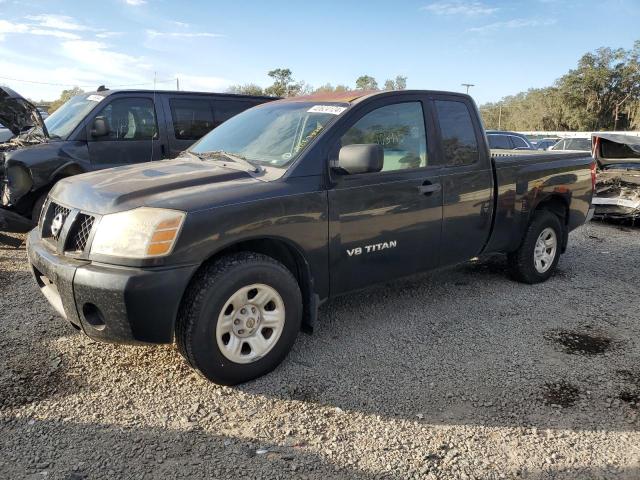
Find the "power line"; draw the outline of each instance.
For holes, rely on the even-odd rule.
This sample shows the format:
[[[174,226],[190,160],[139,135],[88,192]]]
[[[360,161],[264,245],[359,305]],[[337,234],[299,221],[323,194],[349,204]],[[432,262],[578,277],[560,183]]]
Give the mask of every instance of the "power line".
[[[45,82],[20,79],[8,77],[0,76],[0,79],[5,80],[27,83],[43,85],[55,86],[64,87],[71,87],[90,88],[95,87],[95,84],[91,85],[68,84]],[[110,85],[111,88],[126,87],[141,86],[154,84],[154,81],[150,81],[148,82],[132,84]],[[173,78],[172,79],[160,80],[155,81],[155,83],[164,83],[173,82],[177,79]]]

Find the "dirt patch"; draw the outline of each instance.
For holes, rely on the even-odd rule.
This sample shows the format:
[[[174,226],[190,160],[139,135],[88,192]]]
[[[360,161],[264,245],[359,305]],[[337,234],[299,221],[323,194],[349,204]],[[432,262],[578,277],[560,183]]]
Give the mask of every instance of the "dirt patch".
[[[634,371],[626,369],[621,369],[616,371],[617,375],[624,381],[635,385],[640,387],[640,370],[636,370]]]
[[[544,384],[544,390],[543,397],[545,404],[553,406],[557,405],[563,408],[566,408],[574,406],[580,395],[580,390],[576,387],[566,382],[562,381],[562,382]]]
[[[612,348],[614,342],[609,338],[602,334],[560,330],[547,334],[547,339],[561,346],[564,352],[570,354],[575,354],[591,356],[603,354]]]
[[[620,393],[618,398],[629,405],[632,408],[636,410],[640,408],[640,393],[638,392],[624,391]]]

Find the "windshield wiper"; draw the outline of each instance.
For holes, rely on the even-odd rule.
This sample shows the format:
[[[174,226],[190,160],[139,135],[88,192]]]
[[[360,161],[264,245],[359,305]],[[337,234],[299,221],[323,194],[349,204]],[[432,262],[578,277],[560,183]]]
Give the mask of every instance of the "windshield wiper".
[[[221,150],[216,151],[202,152],[203,153],[190,152],[201,160],[209,160],[220,161],[224,163],[224,166],[233,167],[231,164],[235,163],[242,166],[244,169],[248,169],[255,173],[260,173],[266,170],[261,166],[253,163],[242,156]]]

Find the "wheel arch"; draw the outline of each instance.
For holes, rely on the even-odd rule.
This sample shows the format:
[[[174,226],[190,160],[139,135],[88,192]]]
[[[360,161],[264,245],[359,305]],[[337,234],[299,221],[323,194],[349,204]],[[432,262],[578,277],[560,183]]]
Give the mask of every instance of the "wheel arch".
[[[270,257],[281,263],[292,273],[299,285],[303,301],[303,330],[311,333],[317,317],[317,309],[319,305],[319,297],[314,288],[314,280],[310,265],[299,247],[289,240],[280,237],[266,236],[260,236],[237,240],[225,245],[221,246],[209,255],[193,273],[192,280],[201,269],[227,255],[242,252],[250,252],[262,254]]]
[[[539,200],[535,205],[530,214],[528,224],[536,213],[536,212],[544,210],[554,213],[560,220],[563,229],[561,241],[561,252],[564,253],[567,247],[569,227],[568,229],[570,211],[568,199],[564,196],[559,194],[551,194]]]

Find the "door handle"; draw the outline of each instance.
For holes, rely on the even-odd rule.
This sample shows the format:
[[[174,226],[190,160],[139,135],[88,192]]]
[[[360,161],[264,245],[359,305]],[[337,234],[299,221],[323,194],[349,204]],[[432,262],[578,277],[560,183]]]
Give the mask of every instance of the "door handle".
[[[418,191],[422,194],[426,195],[430,195],[433,193],[439,192],[441,189],[441,184],[438,183],[434,184],[427,182],[424,183],[424,184],[418,187]]]

